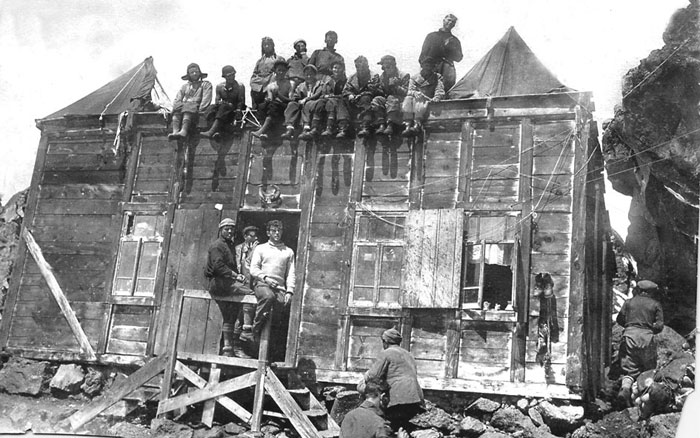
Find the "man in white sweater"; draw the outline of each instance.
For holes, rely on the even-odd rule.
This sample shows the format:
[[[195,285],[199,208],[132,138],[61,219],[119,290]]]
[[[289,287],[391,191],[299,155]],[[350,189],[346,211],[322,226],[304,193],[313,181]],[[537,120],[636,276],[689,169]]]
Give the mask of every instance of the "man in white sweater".
[[[253,325],[253,333],[258,339],[265,322],[275,314],[281,313],[280,305],[289,305],[294,292],[295,284],[295,271],[294,252],[282,242],[283,224],[280,220],[272,220],[267,223],[267,231],[268,241],[255,247],[251,260],[250,273],[253,280],[257,304]]]

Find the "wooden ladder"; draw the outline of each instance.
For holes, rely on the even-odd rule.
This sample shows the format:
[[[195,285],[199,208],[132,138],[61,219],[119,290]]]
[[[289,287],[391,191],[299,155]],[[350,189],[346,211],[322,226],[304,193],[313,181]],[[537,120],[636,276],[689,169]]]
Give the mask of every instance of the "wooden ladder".
[[[110,390],[99,400],[90,404],[70,417],[71,427],[75,430],[161,373],[163,373],[157,416],[162,416],[169,412],[181,410],[192,404],[203,403],[202,424],[212,427],[215,405],[219,405],[250,425],[253,432],[260,432],[263,416],[287,419],[301,437],[308,438],[331,438],[339,436],[340,428],[330,416],[324,405],[316,399],[308,389],[287,389],[273,371],[268,360],[268,350],[270,335],[270,320],[264,327],[260,338],[259,359],[245,359],[208,354],[178,352],[178,341],[184,298],[195,298],[212,299],[207,291],[178,289],[173,297],[172,316],[169,333],[173,333],[169,340],[166,355],[153,358],[116,388]],[[252,413],[226,395],[250,387],[256,387]],[[173,380],[175,374],[197,388],[182,395],[171,395]],[[251,372],[226,380],[220,380],[222,366],[249,368]],[[207,365],[210,369],[209,379],[205,380],[185,364],[193,362]],[[227,301],[256,304],[256,298],[251,295],[225,297]],[[266,396],[273,400],[281,412],[262,410]]]

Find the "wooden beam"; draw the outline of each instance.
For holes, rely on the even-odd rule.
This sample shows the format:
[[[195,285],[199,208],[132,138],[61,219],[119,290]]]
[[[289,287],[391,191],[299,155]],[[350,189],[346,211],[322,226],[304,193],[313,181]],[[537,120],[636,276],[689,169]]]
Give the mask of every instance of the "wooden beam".
[[[265,388],[288,419],[299,435],[308,438],[322,438],[318,431],[311,422],[307,416],[303,413],[298,405],[277,377],[272,371],[265,374]]]
[[[270,372],[267,359],[269,340],[271,328],[271,320],[268,318],[264,325],[260,338],[260,342],[258,356],[258,366],[254,376],[254,384],[256,385],[254,397],[253,409],[251,421],[251,430],[254,432],[260,432],[262,424],[262,416],[264,400],[265,386],[265,375]]]
[[[250,423],[251,413],[230,398],[222,395],[216,398],[215,401],[242,420],[248,423]],[[177,361],[175,368],[176,373],[187,380],[198,388],[201,389],[205,387],[208,382],[182,363],[182,362]]]
[[[249,294],[242,295],[237,295],[217,296],[216,300],[221,301],[225,301],[238,303],[257,304],[257,300],[255,295]],[[214,300],[212,296],[209,291],[192,289],[185,289],[183,292],[183,298],[196,298],[201,299]]]
[[[200,389],[175,397],[160,401],[158,408],[157,415],[161,415],[168,412],[193,404],[199,403],[208,400],[255,385],[255,373],[249,373],[244,375],[222,382],[217,385]]]
[[[94,361],[97,359],[95,353],[76,316],[55,277],[52,268],[45,259],[41,250],[28,229],[22,228],[22,234],[28,249],[38,266],[53,296],[60,308],[80,346],[81,352],[85,355],[88,360]]]
[[[73,432],[136,389],[142,386],[151,379],[163,371],[167,362],[167,357],[161,356],[152,359],[141,368],[129,376],[127,379],[117,386],[106,391],[102,397],[72,415],[69,419]]]
[[[164,376],[161,387],[161,402],[169,398],[174,370],[177,360],[177,347],[179,334],[179,330],[181,322],[181,315],[183,303],[183,291],[176,288],[171,297],[171,303],[170,307],[171,311],[169,323],[165,329],[170,335],[166,351],[167,362],[164,368]]]
[[[176,357],[180,360],[229,366],[254,369],[257,368],[257,359],[246,359],[234,357],[230,357],[211,354],[206,354],[186,352],[178,352]]]
[[[201,422],[208,427],[211,428],[213,424],[213,420],[217,399],[213,399],[205,401],[202,414],[202,418]],[[216,366],[217,365],[212,365],[210,372],[209,379],[206,387],[213,387],[219,383],[220,379],[221,369]]]

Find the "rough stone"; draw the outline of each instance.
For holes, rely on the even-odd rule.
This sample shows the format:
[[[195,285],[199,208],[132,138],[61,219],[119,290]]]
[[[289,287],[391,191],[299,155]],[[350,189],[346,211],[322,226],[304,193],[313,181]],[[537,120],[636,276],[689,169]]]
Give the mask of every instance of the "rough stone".
[[[412,432],[411,432],[410,436],[413,438],[442,438],[443,434],[437,430],[433,429],[424,429],[420,430],[416,430]]]
[[[523,412],[526,412],[528,407],[529,407],[529,401],[525,398],[521,398],[516,402],[516,406]]]
[[[576,429],[581,426],[583,420],[584,412],[583,407],[571,406],[563,406],[559,407],[547,401],[542,401],[536,408],[542,416],[545,424],[547,424],[553,433],[559,435],[563,435]]]
[[[494,413],[491,420],[491,425],[496,428],[507,433],[516,434],[523,438],[536,436],[536,429],[532,421],[519,410],[517,408],[510,406],[504,406]]]
[[[83,392],[85,394],[90,397],[93,397],[99,394],[104,386],[105,380],[104,374],[99,370],[92,367],[88,367],[86,372],[84,381],[80,388]]]
[[[443,431],[449,432],[457,427],[455,419],[442,409],[430,402],[426,400],[426,410],[423,412],[413,417],[409,422],[419,428],[426,429],[432,428]]]
[[[589,423],[582,426],[577,429],[572,433],[571,438],[622,438],[647,437],[645,429],[644,423],[639,421],[638,409],[634,408],[630,408],[622,411],[614,412],[606,416],[601,420],[595,423]]]
[[[674,438],[680,419],[680,413],[676,412],[673,413],[657,415],[650,418],[647,425],[647,430],[650,437],[657,438]]]
[[[470,438],[477,437],[482,434],[486,431],[486,426],[482,422],[477,419],[470,417],[466,417],[461,420],[457,434],[461,436]]]
[[[538,427],[543,425],[545,423],[540,412],[539,411],[536,407],[530,407],[527,412],[534,425]]]
[[[150,430],[146,427],[142,425],[134,424],[127,422],[120,422],[113,425],[108,429],[108,433],[112,436],[117,436],[123,438],[150,438],[152,435]]]
[[[227,434],[232,435],[238,435],[243,433],[247,431],[248,429],[246,427],[233,422],[229,422],[231,423],[228,423],[224,426],[224,430]]]
[[[492,414],[500,408],[500,403],[491,400],[486,398],[479,398],[473,403],[465,410],[467,413],[488,414]]]
[[[512,436],[498,431],[492,430],[493,431],[488,431],[481,435],[480,438],[512,438]]]
[[[211,428],[204,428],[195,430],[193,434],[193,438],[224,438],[226,435],[225,428],[222,426],[214,426]]]
[[[11,394],[22,394],[34,396],[38,395],[41,390],[44,376],[49,363],[42,361],[33,361],[17,357],[12,357],[4,366],[0,371],[0,391],[4,391]]]
[[[187,426],[168,419],[160,418],[156,418],[151,421],[151,433],[152,437],[157,438],[163,437],[164,438],[193,438],[193,430]]]
[[[339,425],[341,423],[347,413],[361,404],[362,398],[358,391],[346,390],[335,392],[335,402],[334,400],[331,410],[330,415]]]
[[[80,392],[80,387],[85,378],[85,374],[83,371],[81,366],[74,364],[61,364],[56,373],[50,382],[50,389],[59,391],[70,394],[75,394]]]

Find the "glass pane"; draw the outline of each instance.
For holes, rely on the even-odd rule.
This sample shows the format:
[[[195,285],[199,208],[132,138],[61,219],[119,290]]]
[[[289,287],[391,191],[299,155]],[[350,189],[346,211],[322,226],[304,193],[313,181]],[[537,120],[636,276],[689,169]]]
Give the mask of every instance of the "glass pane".
[[[153,237],[157,235],[156,231],[157,221],[158,218],[155,216],[136,216],[134,223],[134,230],[133,235],[136,237]]]
[[[374,287],[375,279],[375,268],[377,257],[377,247],[371,246],[358,246],[356,251],[355,268],[355,286],[367,286]]]
[[[464,276],[463,287],[475,286],[479,286],[481,255],[481,245],[467,245],[465,250],[463,276]]]
[[[155,279],[147,278],[145,279],[139,278],[136,283],[136,287],[134,295],[147,296],[153,296],[155,287]]]
[[[395,230],[395,234],[394,238],[397,240],[403,240],[404,238],[404,234],[406,218],[402,216],[400,217],[395,217],[393,221],[396,225]]]
[[[395,235],[395,227],[396,229],[395,221],[396,217],[385,217],[384,220],[374,218],[373,221],[374,222],[372,240],[393,240]]]
[[[155,278],[157,268],[160,244],[159,242],[144,242],[142,246],[141,257],[139,261],[138,277],[139,279],[146,278]]]
[[[380,268],[380,286],[393,286],[398,288],[400,286],[401,278],[401,268],[403,261],[403,248],[398,246],[384,246],[382,249],[382,258]]]
[[[353,291],[353,301],[368,301],[373,302],[374,296],[373,298],[374,287],[358,287],[356,286]]]
[[[370,225],[369,218],[366,216],[359,216],[359,222],[357,240],[369,240],[369,223]]]
[[[486,246],[484,272],[483,301],[490,303],[489,309],[505,309],[512,297],[513,273],[511,266],[513,253],[514,244],[492,244]]]
[[[118,295],[131,295],[131,293],[133,282],[133,278],[117,278],[114,283],[113,290],[113,294]]]
[[[123,278],[123,277],[132,278],[134,273],[136,260],[136,254],[139,242],[137,241],[122,241],[120,247],[119,258],[116,270],[116,277]]]
[[[476,242],[480,239],[478,238],[479,222],[479,216],[468,216],[467,233],[467,241],[472,242]]]
[[[384,303],[395,304],[399,304],[399,292],[400,292],[399,288],[380,288],[379,293],[379,302]]]
[[[505,217],[481,217],[480,224],[480,235],[478,240],[495,241],[502,241],[505,233],[506,224]]]
[[[466,303],[478,303],[478,294],[479,290],[478,286],[476,287],[467,287],[463,288],[463,302]]]

